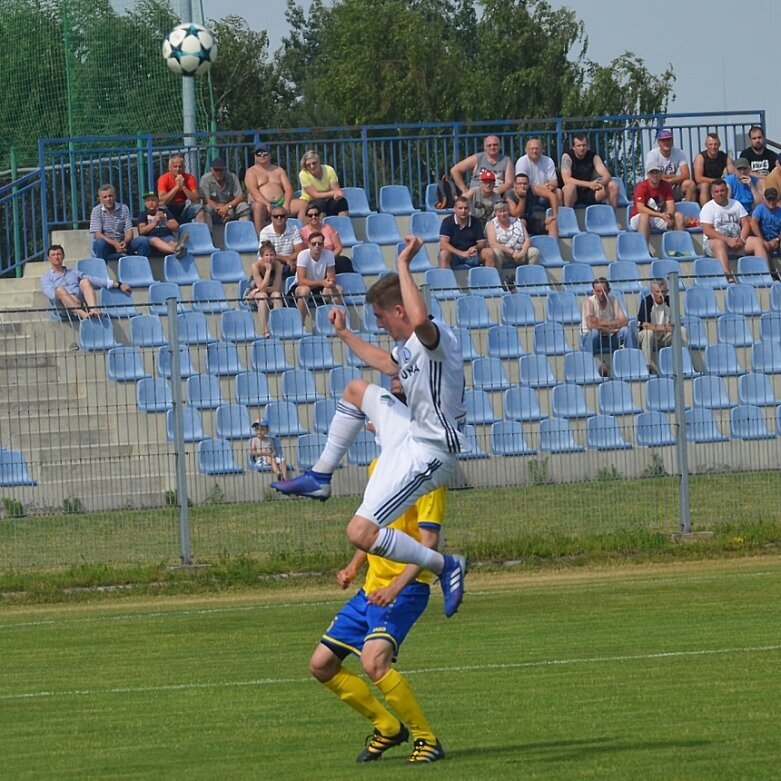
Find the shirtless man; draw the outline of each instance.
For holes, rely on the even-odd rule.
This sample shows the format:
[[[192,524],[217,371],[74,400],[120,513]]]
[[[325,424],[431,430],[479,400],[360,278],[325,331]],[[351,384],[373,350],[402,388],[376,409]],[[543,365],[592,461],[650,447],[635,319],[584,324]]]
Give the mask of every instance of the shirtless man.
[[[255,149],[255,164],[246,171],[245,178],[245,183],[249,196],[253,219],[256,230],[259,234],[261,229],[270,222],[271,209],[276,206],[284,206],[287,214],[297,214],[304,205],[303,201],[293,198],[293,187],[284,169],[272,163],[268,144],[260,142]]]

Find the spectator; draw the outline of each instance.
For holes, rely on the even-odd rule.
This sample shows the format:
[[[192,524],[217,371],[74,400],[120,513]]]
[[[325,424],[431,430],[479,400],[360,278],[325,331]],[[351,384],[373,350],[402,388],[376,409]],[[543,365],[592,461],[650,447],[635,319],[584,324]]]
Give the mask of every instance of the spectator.
[[[561,174],[564,185],[562,192],[564,205],[570,207],[577,205],[586,206],[607,201],[615,209],[618,203],[619,187],[618,183],[612,179],[611,175],[600,156],[588,148],[587,134],[579,133],[573,136],[572,146],[569,151],[563,154],[561,162]]]
[[[256,468],[269,466],[275,479],[287,480],[287,465],[278,438],[269,436],[269,422],[267,418],[262,418],[255,421],[252,425],[253,436],[250,440],[249,447],[249,453],[251,461]]]
[[[764,130],[759,126],[752,126],[748,133],[750,145],[740,153],[740,157],[745,159],[749,162],[752,174],[762,179],[768,176],[774,167],[778,155],[767,148],[765,144],[765,137]]]
[[[317,205],[308,205],[305,214],[306,222],[300,232],[302,242],[307,243],[309,235],[316,231],[323,233],[325,240],[325,249],[334,253],[336,274],[354,271],[350,258],[343,254],[343,246],[338,232],[330,225],[323,222],[323,214]]]
[[[762,181],[764,188],[772,187],[781,193],[781,154],[778,154],[775,165],[767,176]]]
[[[635,189],[629,224],[630,230],[640,232],[645,238],[649,246],[649,252],[654,253],[650,245],[650,234],[651,228],[662,233],[671,229],[682,230],[684,226],[684,215],[676,211],[673,190],[670,184],[663,179],[661,171],[656,163],[651,163],[646,172],[646,179],[639,183]]]
[[[186,253],[186,244],[190,234],[183,231],[177,240],[179,225],[168,208],[160,205],[157,192],[149,191],[143,197],[145,209],[138,215],[135,222],[139,235],[148,238],[150,248],[164,255],[173,254],[180,260]]]
[[[202,176],[199,185],[199,193],[204,202],[204,211],[207,223],[211,230],[215,222],[223,224],[237,219],[249,221],[251,209],[245,198],[237,176],[233,173],[228,171],[223,158],[215,157],[211,164],[210,171]]]
[[[638,342],[649,370],[653,374],[658,374],[657,358],[659,347],[671,346],[673,327],[669,302],[669,296],[667,282],[663,279],[653,279],[651,283],[650,293],[642,299],[639,307],[637,319],[638,325]],[[685,332],[682,328],[682,336],[685,341]]]
[[[270,334],[268,325],[269,313],[268,299],[270,298],[274,309],[284,306],[284,299],[282,291],[283,277],[283,263],[279,261],[273,244],[268,241],[263,241],[260,247],[258,260],[251,265],[250,281],[245,294],[246,299],[257,306],[259,317],[264,338],[268,338]]]
[[[481,174],[489,170],[494,174],[496,191],[499,195],[503,195],[512,186],[513,168],[511,159],[502,153],[499,138],[494,135],[489,135],[484,140],[484,151],[470,156],[462,160],[451,168],[450,172],[453,179],[460,192],[464,193],[468,190],[475,190],[479,187]],[[470,182],[467,186],[464,176],[467,172],[471,172]]]
[[[691,177],[690,167],[686,157],[682,150],[673,146],[673,132],[667,129],[661,129],[657,136],[657,148],[652,150],[646,155],[645,162],[646,171],[652,166],[657,167],[662,173],[662,178],[672,186],[675,201],[683,200],[696,201],[697,192],[695,183]]]
[[[439,240],[440,244],[439,259],[439,266],[443,268],[451,268],[454,260],[460,265],[466,265],[473,267],[479,265],[481,260],[487,265],[493,265],[494,256],[492,251],[488,250],[482,225],[478,219],[470,215],[469,210],[470,206],[468,199],[463,196],[458,196],[455,201],[454,214],[447,216],[441,223]]]
[[[117,258],[123,255],[138,255],[149,256],[151,251],[149,239],[145,236],[134,237],[132,220],[129,208],[125,205],[117,202],[115,188],[109,184],[103,184],[98,191],[100,203],[91,210],[89,230],[93,238],[92,252],[93,256],[105,259]]]
[[[764,193],[764,202],[755,208],[750,220],[752,232],[763,244],[770,265],[770,269],[775,279],[779,279],[779,274],[781,270],[781,223],[781,209],[778,205],[779,191],[772,187],[766,187]]]
[[[302,157],[300,166],[299,179],[302,192],[300,197],[302,201],[306,202],[299,212],[299,217],[303,223],[306,206],[311,203],[317,205],[320,210],[329,216],[343,215],[348,217],[349,211],[348,204],[340,185],[337,174],[331,166],[322,164],[319,156],[314,150],[307,150]]]
[[[509,215],[509,208],[506,202],[500,200],[495,206],[494,211],[495,217],[486,224],[486,236],[489,249],[493,252],[494,258],[490,263],[486,259],[485,266],[496,265],[500,268],[506,265],[513,266],[529,264],[536,264],[540,262],[540,255],[539,250],[531,246],[530,236],[524,227],[523,220]]]
[[[525,173],[528,177],[532,193],[537,199],[536,205],[545,208],[549,207],[554,218],[558,215],[558,207],[562,204],[563,198],[562,192],[558,185],[558,178],[554,162],[550,157],[543,155],[541,141],[536,138],[532,138],[527,141],[525,149],[526,154],[518,159],[515,166],[515,174]]]
[[[470,215],[477,218],[481,223],[484,229],[486,224],[492,217],[496,203],[502,200],[500,195],[496,191],[495,185],[496,181],[493,171],[484,171],[480,176],[479,186],[475,189],[470,188],[462,195],[470,201]]]
[[[308,248],[304,250],[298,255],[296,270],[296,284],[294,291],[297,306],[305,324],[310,298],[316,307],[322,304],[342,303],[341,294],[342,290],[335,280],[335,260],[333,252],[324,248],[324,235],[320,232],[314,232],[309,235]]]
[[[270,242],[275,248],[278,260],[283,264],[283,277],[294,276],[296,269],[296,260],[299,254],[306,246],[302,239],[298,228],[288,223],[288,214],[283,206],[274,206],[271,210],[271,223],[262,229],[259,236],[259,247],[265,241]]]
[[[731,157],[720,149],[721,143],[718,135],[712,132],[706,136],[705,149],[696,155],[693,162],[694,180],[698,190],[700,206],[704,205],[711,198],[710,191],[710,185],[716,178],[722,178],[725,174],[734,172],[735,168]]]
[[[41,276],[40,286],[43,293],[61,314],[74,315],[80,319],[101,316],[96,305],[95,287],[108,288],[116,287],[128,294],[132,292],[129,285],[113,281],[107,278],[88,276],[77,270],[67,268],[64,264],[64,248],[60,245],[53,245],[48,249],[47,256],[51,268]]]
[[[505,199],[508,204],[510,215],[523,220],[530,235],[550,235],[558,240],[558,227],[557,220],[552,215],[548,215],[535,209],[534,203],[535,199],[533,195],[529,198],[529,178],[527,174],[522,173],[515,176],[512,190],[506,193]]]
[[[729,257],[752,254],[768,259],[763,241],[758,237],[750,235],[751,229],[749,217],[744,207],[738,202],[729,198],[727,186],[723,179],[717,179],[711,185],[712,200],[702,207],[700,221],[704,236],[703,246],[706,254],[719,260],[729,282],[735,282],[729,263]]]
[[[266,142],[260,142],[255,149],[255,164],[245,172],[244,182],[248,193],[252,215],[256,231],[259,235],[262,228],[270,222],[271,209],[276,206],[283,206],[288,214],[298,214],[305,205],[304,201],[293,198],[293,187],[284,169],[272,163],[270,148]]]
[[[729,196],[743,205],[747,212],[751,214],[755,206],[762,202],[762,196],[760,179],[750,173],[750,167],[748,161],[744,158],[739,158],[735,163],[736,172],[723,177],[728,187]]]
[[[184,157],[179,154],[174,154],[169,159],[169,170],[158,178],[157,188],[161,204],[169,208],[177,221],[181,224],[195,221],[202,222],[206,221],[197,182],[194,176],[186,171]]]
[[[610,368],[612,353],[622,345],[632,346],[632,340],[629,333],[627,317],[617,299],[610,295],[610,286],[606,277],[599,277],[592,283],[593,295],[586,298],[583,304],[581,329],[583,349],[592,353],[599,362],[599,371],[601,376],[606,377],[610,376]]]

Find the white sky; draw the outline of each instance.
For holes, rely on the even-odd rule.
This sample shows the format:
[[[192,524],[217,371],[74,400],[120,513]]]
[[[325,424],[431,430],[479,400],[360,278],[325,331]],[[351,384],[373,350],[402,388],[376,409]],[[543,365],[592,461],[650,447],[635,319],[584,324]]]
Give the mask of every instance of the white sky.
[[[677,78],[675,85],[676,99],[670,105],[669,112],[709,112],[765,110],[767,118],[767,137],[781,142],[781,111],[777,98],[771,99],[778,74],[777,39],[781,25],[781,3],[756,0],[745,8],[727,0],[691,0],[643,4],[629,0],[550,0],[554,7],[569,6],[585,24],[589,42],[588,57],[604,65],[628,49],[640,57],[652,73],[659,74],[671,63]],[[284,16],[286,0],[202,0],[205,18],[221,18],[229,14],[243,16],[254,30],[267,29],[271,51],[277,48],[287,28]],[[745,25],[745,30],[737,31],[737,25]],[[303,5],[308,8],[310,0],[304,0]]]

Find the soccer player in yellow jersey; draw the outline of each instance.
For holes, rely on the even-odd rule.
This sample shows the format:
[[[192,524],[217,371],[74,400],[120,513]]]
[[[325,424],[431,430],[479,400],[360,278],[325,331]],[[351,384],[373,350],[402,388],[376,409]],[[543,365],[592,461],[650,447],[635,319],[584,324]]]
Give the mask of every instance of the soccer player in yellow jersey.
[[[405,637],[428,604],[431,583],[436,576],[416,565],[399,563],[357,550],[349,564],[337,574],[337,583],[345,590],[357,576],[366,562],[368,567],[363,587],[339,612],[323,635],[310,660],[310,670],[315,678],[373,725],[375,731],[355,761],[366,762],[379,759],[385,751],[408,740],[411,732],[415,747],[407,762],[414,764],[432,762],[444,758],[444,751],[425,717],[407,680],[392,666]],[[437,548],[445,503],[445,485],[422,497],[390,526],[400,529],[430,548]],[[359,656],[363,669],[382,694],[393,713],[375,697],[364,680],[341,663],[351,653]]]

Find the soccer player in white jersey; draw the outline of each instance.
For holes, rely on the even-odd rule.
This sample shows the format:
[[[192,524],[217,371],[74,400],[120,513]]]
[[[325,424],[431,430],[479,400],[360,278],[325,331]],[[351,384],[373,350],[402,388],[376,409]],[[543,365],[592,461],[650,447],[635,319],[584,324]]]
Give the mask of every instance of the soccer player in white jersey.
[[[449,480],[465,442],[460,430],[465,420],[463,360],[458,339],[446,324],[429,316],[422,296],[414,282],[408,265],[423,243],[418,237],[408,236],[398,259],[398,275],[390,274],[377,281],[367,293],[366,305],[371,305],[378,323],[398,343],[390,353],[365,341],[347,328],[343,310],[335,307],[328,315],[338,337],[367,364],[385,374],[400,377],[408,403],[401,426],[389,392],[364,380],[353,380],[346,386],[329,429],[326,446],[313,468],[292,479],[272,482],[270,486],[283,493],[326,500],[331,494],[331,476],[369,418],[381,435],[382,451],[376,467],[366,487],[363,501],[347,528],[348,538],[357,549],[398,562],[415,564],[438,574],[445,599],[445,616],[454,615],[462,599],[466,564],[464,557],[445,555],[426,547],[403,532],[387,527],[418,499]]]

